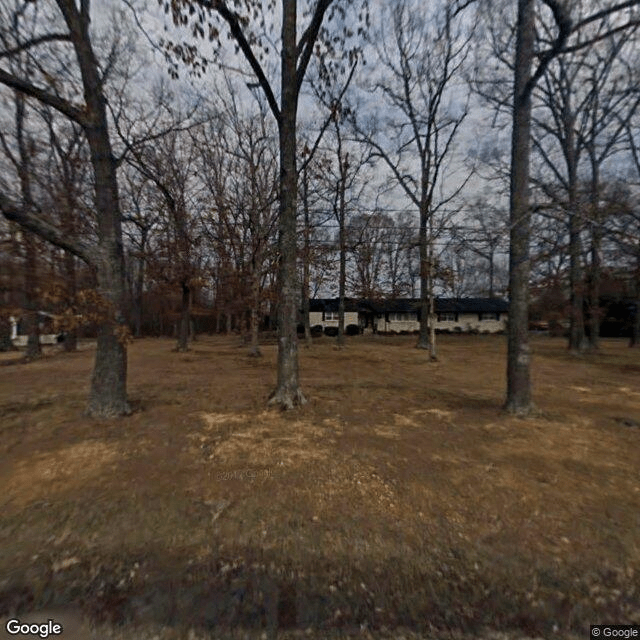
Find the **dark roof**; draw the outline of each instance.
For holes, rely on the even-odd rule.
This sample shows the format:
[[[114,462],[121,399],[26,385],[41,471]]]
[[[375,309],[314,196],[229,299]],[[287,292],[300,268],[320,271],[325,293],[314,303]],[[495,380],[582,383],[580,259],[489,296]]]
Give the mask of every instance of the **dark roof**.
[[[324,299],[310,299],[309,304],[309,309],[311,312],[334,311],[338,311],[339,303],[339,298],[326,298]],[[361,311],[361,306],[360,301],[349,298],[345,298],[345,312]]]
[[[508,301],[497,298],[436,298],[436,311],[440,313],[445,312],[470,313],[506,313],[510,310]]]
[[[497,298],[435,298],[436,313],[450,312],[461,313],[507,313],[509,309],[508,301]],[[378,314],[387,313],[410,313],[419,311],[421,303],[420,298],[402,298],[390,300],[378,300],[345,298],[345,311],[373,312]],[[339,299],[334,297],[327,299],[310,299],[310,311],[337,311]]]

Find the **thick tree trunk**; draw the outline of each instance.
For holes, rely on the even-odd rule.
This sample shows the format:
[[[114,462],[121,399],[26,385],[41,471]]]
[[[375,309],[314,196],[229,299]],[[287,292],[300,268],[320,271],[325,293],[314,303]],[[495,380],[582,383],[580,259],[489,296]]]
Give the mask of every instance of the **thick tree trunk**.
[[[510,299],[508,331],[507,384],[506,412],[518,415],[527,415],[532,411],[530,369],[530,351],[528,331],[529,284],[530,267],[529,252],[530,227],[529,184],[531,113],[531,92],[527,90],[531,73],[534,50],[535,29],[533,0],[518,0],[518,14],[513,111],[510,201],[510,276],[509,281]]]
[[[190,296],[191,292],[188,283],[182,281],[181,286],[181,309],[177,345],[176,350],[179,352],[184,352],[188,351],[188,342],[190,330]]]
[[[126,392],[127,364],[126,327],[124,313],[125,285],[121,222],[115,160],[112,153],[107,124],[105,102],[100,89],[101,85],[96,64],[91,66],[89,80],[85,79],[85,98],[95,124],[86,129],[95,179],[95,193],[98,218],[98,240],[99,246],[95,262],[99,293],[108,305],[99,326],[96,356],[87,411],[88,415],[95,417],[111,417],[130,413]],[[88,74],[83,69],[83,76]]]
[[[296,128],[298,93],[296,71],[297,54],[296,49],[296,0],[283,0],[281,88],[281,118],[279,124],[280,164],[279,249],[280,253],[279,268],[278,349],[277,384],[269,402],[284,409],[290,409],[306,401],[299,384],[298,344],[296,326],[298,284],[297,279],[296,205],[297,189],[296,160]]]
[[[82,110],[75,110],[70,106],[65,107],[64,112],[76,118],[82,127],[87,139],[93,171],[98,244],[90,253],[83,250],[84,257],[96,270],[97,290],[102,302],[99,324],[96,356],[87,408],[87,415],[102,418],[128,414],[130,410],[126,395],[127,354],[126,349],[127,330],[124,314],[125,286],[121,220],[115,159],[112,152],[107,121],[106,102],[103,91],[104,87],[99,65],[92,48],[89,32],[89,15],[84,2],[81,10],[74,0],[56,0],[69,29],[81,76],[85,103]]]

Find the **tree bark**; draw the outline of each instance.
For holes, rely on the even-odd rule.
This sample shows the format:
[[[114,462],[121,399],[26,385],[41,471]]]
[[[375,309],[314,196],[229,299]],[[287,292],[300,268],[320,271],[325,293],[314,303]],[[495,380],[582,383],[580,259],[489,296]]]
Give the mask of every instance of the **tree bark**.
[[[529,248],[530,229],[529,184],[531,113],[531,91],[527,88],[531,77],[535,35],[534,0],[518,0],[517,40],[515,56],[510,202],[510,300],[508,330],[507,391],[505,410],[511,414],[526,415],[532,411],[530,368],[530,351],[528,331],[529,282],[530,269]]]
[[[287,410],[306,402],[299,383],[298,346],[296,326],[297,298],[298,291],[296,262],[297,258],[296,223],[297,178],[296,171],[296,127],[298,96],[296,66],[296,37],[297,15],[296,0],[283,0],[281,72],[281,117],[279,123],[280,167],[279,246],[279,271],[278,346],[277,384],[269,403]]]
[[[94,417],[111,417],[130,413],[126,392],[127,364],[126,327],[124,314],[125,286],[121,220],[115,159],[112,151],[107,121],[106,104],[98,64],[90,42],[88,17],[81,18],[74,0],[58,0],[73,35],[73,42],[81,72],[86,106],[86,121],[83,126],[88,142],[95,181],[95,203],[98,216],[98,246],[95,258],[98,292],[107,304],[98,331],[98,344],[87,410],[87,414]]]

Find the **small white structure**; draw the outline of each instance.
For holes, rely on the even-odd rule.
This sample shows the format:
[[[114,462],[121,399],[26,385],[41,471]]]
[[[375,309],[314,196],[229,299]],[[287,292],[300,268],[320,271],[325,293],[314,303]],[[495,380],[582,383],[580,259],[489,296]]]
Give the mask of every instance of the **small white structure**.
[[[11,330],[11,340],[13,345],[17,347],[26,347],[28,342],[28,335],[19,333],[20,325],[20,320],[12,315],[9,319]],[[61,342],[62,334],[56,333],[40,333],[39,340],[41,345],[54,345]],[[39,327],[40,331],[44,330],[46,325],[51,325],[54,316],[46,312],[38,311],[39,321]],[[48,318],[49,322],[45,322]]]

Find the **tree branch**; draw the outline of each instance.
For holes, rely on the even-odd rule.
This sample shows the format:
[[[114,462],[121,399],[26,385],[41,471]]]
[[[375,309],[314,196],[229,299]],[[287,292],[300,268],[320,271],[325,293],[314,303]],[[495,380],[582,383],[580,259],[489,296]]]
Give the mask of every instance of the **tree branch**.
[[[34,233],[45,240],[75,255],[92,267],[92,260],[96,253],[96,245],[71,237],[50,223],[17,206],[4,194],[0,192],[0,210],[6,219],[17,223],[22,227]]]
[[[250,65],[258,80],[260,85],[264,92],[272,112],[279,126],[281,122],[281,116],[280,109],[269,82],[247,39],[242,30],[237,14],[230,9],[223,0],[197,0],[200,5],[207,9],[215,11],[226,21],[233,37],[242,51],[247,61]]]
[[[0,52],[0,59],[8,57],[25,51],[31,48],[48,42],[63,41],[71,41],[70,34],[54,33],[35,37],[12,48]]]
[[[552,11],[558,30],[558,34],[553,45],[549,50],[542,54],[538,67],[525,86],[523,93],[523,97],[530,94],[540,78],[542,77],[551,61],[560,54],[572,32],[572,23],[569,14],[560,0],[542,0]]]
[[[28,81],[18,77],[0,68],[0,83],[10,87],[28,96],[36,99],[50,106],[77,123],[84,127],[87,125],[87,119],[84,110],[74,105],[67,100],[34,85]]]
[[[316,41],[326,12],[334,0],[320,0],[317,5],[313,16],[309,25],[303,34],[298,45],[297,52],[299,63],[296,73],[297,79],[297,89],[300,90],[313,50],[314,45]]]

